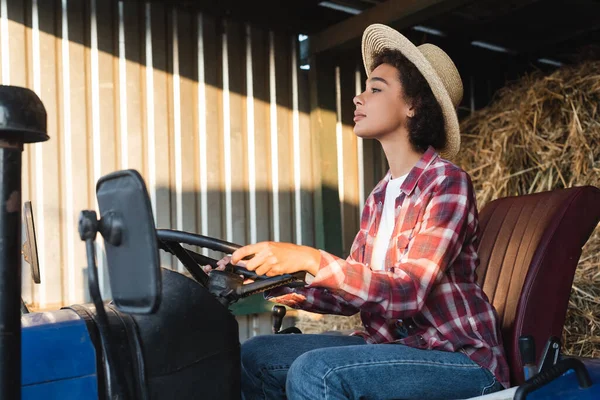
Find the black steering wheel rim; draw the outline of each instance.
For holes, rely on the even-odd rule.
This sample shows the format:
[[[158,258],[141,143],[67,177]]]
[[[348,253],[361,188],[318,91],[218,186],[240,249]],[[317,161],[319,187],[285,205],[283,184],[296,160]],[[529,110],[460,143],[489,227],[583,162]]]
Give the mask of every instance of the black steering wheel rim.
[[[158,239],[165,241],[182,243],[201,247],[225,253],[232,253],[243,246],[215,238],[192,233],[188,232],[169,229],[156,229]]]
[[[221,252],[226,254],[230,254],[243,246],[215,238],[188,232],[169,229],[157,229],[157,237],[159,241],[166,244],[171,243],[186,244]],[[193,260],[202,265],[210,265],[216,269],[218,260],[189,250],[187,251]],[[230,264],[227,269],[232,272],[242,275],[247,278],[252,279],[264,279],[264,277],[258,275],[241,267],[235,266]],[[191,272],[196,278],[195,273]],[[174,249],[166,249],[169,251]]]
[[[181,243],[230,254],[243,246],[215,238],[183,231],[168,229],[157,229],[157,238],[163,249],[173,254],[180,260],[195,279],[206,287],[210,288],[209,276],[200,268],[198,264],[216,266],[217,260],[181,247]],[[282,275],[271,277],[258,275],[254,272],[241,267],[229,264],[225,271],[213,271],[223,274],[230,274],[236,276],[242,275],[246,278],[253,279],[253,283],[234,287],[227,295],[232,302],[240,298],[281,286],[296,286],[304,283],[304,272]]]

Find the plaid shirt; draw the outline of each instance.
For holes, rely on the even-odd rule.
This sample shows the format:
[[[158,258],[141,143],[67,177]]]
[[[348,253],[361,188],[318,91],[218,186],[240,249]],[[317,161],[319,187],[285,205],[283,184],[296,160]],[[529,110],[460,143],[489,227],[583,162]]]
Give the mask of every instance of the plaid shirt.
[[[350,255],[345,261],[322,250],[320,268],[312,283],[302,288],[277,288],[267,293],[267,298],[291,307],[319,313],[352,315],[360,311],[365,330],[363,334],[369,343],[401,343],[415,348],[462,352],[479,365],[491,371],[506,388],[510,387],[508,366],[505,358],[495,310],[480,286],[476,284],[478,217],[472,185],[468,174],[453,164],[443,159],[430,147],[412,169],[401,186],[401,193],[395,204],[396,223],[385,259],[385,271],[374,271],[369,266],[375,237],[379,226],[387,184],[391,176],[390,172],[374,189],[365,204],[358,233],[353,243]]]

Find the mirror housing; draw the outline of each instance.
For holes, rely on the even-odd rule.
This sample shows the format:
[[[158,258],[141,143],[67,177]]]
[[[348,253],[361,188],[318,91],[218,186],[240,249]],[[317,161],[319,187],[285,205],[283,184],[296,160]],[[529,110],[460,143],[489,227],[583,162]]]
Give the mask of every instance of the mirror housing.
[[[100,213],[97,230],[103,235],[113,302],[120,311],[128,313],[151,314],[157,309],[160,303],[162,286],[156,230],[149,197],[142,177],[136,170],[125,170],[108,174],[98,180],[96,192]]]

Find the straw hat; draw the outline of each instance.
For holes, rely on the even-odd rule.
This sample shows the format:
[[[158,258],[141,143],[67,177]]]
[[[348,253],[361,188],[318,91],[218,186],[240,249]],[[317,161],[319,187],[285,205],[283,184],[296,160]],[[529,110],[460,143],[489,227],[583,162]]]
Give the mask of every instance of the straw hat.
[[[388,26],[380,24],[373,24],[366,28],[363,34],[362,43],[362,54],[364,64],[368,77],[372,71],[371,67],[374,55],[385,49],[399,50],[404,56],[416,66],[428,83],[434,95],[441,107],[445,122],[446,140],[446,147],[442,149],[436,149],[444,159],[453,159],[459,151],[460,145],[460,131],[456,110],[462,99],[463,93],[462,81],[455,65],[448,55],[438,47],[432,44],[424,44],[417,47],[403,35]]]

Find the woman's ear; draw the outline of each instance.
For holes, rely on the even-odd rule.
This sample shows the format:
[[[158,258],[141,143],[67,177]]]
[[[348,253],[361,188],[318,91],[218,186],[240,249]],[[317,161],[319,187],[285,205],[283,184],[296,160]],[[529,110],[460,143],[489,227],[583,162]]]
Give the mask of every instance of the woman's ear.
[[[410,105],[408,108],[407,113],[407,117],[411,118],[414,117],[415,110],[413,105]]]

